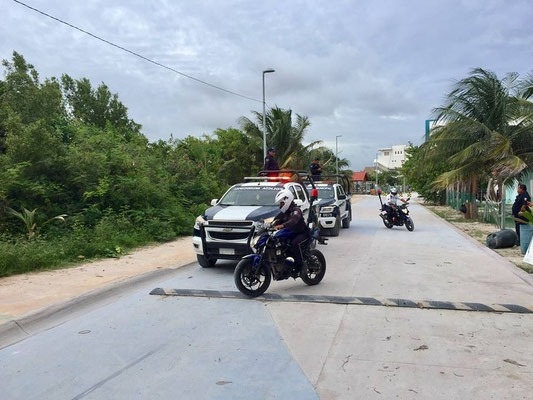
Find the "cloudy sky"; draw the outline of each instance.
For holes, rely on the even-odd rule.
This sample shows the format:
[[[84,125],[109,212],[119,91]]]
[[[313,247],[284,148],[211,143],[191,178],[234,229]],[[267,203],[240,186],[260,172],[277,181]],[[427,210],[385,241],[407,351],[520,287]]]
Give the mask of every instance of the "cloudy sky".
[[[76,79],[88,78],[95,87],[104,82],[128,108],[130,117],[143,126],[142,132],[152,141],[210,134],[217,128],[239,127],[238,120],[241,116],[252,118],[252,110],[262,112],[262,71],[271,68],[276,72],[265,75],[266,107],[277,106],[308,117],[311,123],[305,141],[323,140],[323,144],[348,160],[352,170],[359,170],[373,164],[377,149],[399,144],[420,144],[424,141],[425,120],[431,118],[432,109],[442,105],[455,82],[467,76],[473,68],[481,67],[502,76],[508,72],[518,72],[522,77],[533,71],[533,2],[526,0],[239,0],[35,0],[0,0],[3,17],[0,27],[0,58],[10,60],[14,50],[20,53],[38,70],[41,80],[66,74]],[[106,43],[76,29],[73,26],[116,45]]]

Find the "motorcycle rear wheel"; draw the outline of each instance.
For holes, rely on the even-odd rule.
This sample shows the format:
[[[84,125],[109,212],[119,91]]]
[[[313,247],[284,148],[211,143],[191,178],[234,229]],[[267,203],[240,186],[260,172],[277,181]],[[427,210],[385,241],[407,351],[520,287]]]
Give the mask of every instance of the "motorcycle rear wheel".
[[[414,224],[411,218],[410,217],[406,217],[405,221],[405,225],[408,231],[413,231],[414,229]]]
[[[239,291],[245,295],[251,297],[257,297],[264,293],[269,287],[272,278],[270,270],[262,263],[257,267],[253,267],[253,260],[249,258],[244,258],[237,265],[234,272],[234,282]]]
[[[306,257],[306,261],[302,267],[300,274],[301,279],[309,286],[316,285],[321,282],[326,272],[326,261],[324,256],[319,250],[315,249],[311,249]]]

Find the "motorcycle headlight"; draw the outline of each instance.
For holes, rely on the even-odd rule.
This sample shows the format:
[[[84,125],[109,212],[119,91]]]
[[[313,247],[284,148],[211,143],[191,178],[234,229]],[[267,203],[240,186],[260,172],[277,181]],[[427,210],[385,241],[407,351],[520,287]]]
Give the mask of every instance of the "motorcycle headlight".
[[[274,220],[275,218],[273,217],[271,217],[264,220],[264,222],[265,224],[270,225],[271,225],[271,224]]]
[[[409,213],[408,212],[407,208],[402,208],[402,212],[405,214]]]
[[[260,238],[260,235],[257,235],[253,237],[250,243],[251,246],[255,253],[256,250],[256,247],[258,242]]]

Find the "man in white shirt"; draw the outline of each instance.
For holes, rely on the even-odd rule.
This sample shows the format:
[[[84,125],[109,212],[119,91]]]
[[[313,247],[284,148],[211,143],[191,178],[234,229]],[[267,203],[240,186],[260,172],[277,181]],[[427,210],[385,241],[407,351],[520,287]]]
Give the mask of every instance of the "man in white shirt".
[[[386,203],[388,207],[386,207],[386,210],[388,214],[388,219],[393,221],[393,217],[397,216],[397,211],[398,201],[405,203],[408,201],[398,196],[397,190],[395,187],[391,187],[390,192],[386,199]]]

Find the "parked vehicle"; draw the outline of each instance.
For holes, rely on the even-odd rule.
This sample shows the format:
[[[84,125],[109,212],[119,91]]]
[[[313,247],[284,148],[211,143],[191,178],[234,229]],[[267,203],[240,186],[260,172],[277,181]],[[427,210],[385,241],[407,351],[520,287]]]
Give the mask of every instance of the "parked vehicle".
[[[244,182],[231,186],[220,199],[213,199],[209,208],[201,215],[196,218],[192,239],[198,262],[203,267],[213,267],[218,259],[240,260],[244,255],[251,253],[250,242],[254,233],[254,222],[264,220],[275,217],[279,212],[279,208],[274,200],[277,193],[284,188],[289,189],[293,195],[295,203],[301,208],[305,218],[314,226],[317,212],[314,208],[313,199],[305,188],[306,182],[311,180],[307,174],[291,170],[282,170],[278,171],[268,171],[268,176],[263,170],[258,176],[243,178]]]
[[[378,196],[380,200],[381,206],[380,213],[379,215],[382,219],[385,226],[390,229],[394,226],[405,226],[409,232],[414,230],[414,223],[409,215],[408,202],[410,199],[410,197],[406,199],[406,202],[399,205],[394,208],[387,204],[383,204],[381,197],[381,191],[378,191]]]
[[[326,272],[326,263],[324,255],[314,247],[317,241],[316,230],[301,245],[304,263],[300,266],[296,265],[293,258],[287,256],[290,248],[290,241],[294,234],[290,229],[273,230],[269,222],[256,222],[251,247],[254,252],[243,257],[236,267],[234,273],[234,282],[240,292],[250,297],[257,297],[264,293],[270,285],[272,280],[284,280],[291,277],[295,279],[300,278],[308,285],[315,285],[321,282]]]

